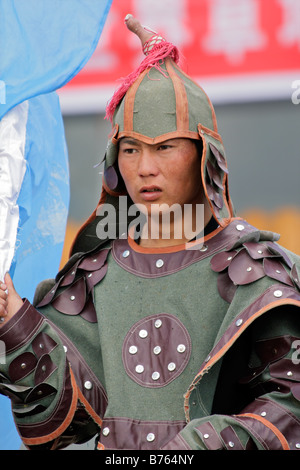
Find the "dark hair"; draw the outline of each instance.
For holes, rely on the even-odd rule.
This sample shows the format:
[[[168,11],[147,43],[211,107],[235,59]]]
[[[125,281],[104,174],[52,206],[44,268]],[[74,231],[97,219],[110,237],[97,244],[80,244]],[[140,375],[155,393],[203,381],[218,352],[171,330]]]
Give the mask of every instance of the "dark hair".
[[[198,140],[194,140],[197,150],[198,154],[201,160],[202,157],[203,149],[203,144],[202,139]]]

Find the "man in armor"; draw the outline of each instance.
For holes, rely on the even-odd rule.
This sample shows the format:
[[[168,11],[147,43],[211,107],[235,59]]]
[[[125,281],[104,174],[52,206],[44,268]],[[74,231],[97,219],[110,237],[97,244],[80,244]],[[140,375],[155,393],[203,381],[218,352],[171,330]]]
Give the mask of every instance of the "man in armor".
[[[128,28],[140,37],[145,57],[139,68],[126,78],[108,105],[107,115],[112,121],[112,131],[106,151],[102,191],[100,203],[76,236],[69,261],[56,277],[38,286],[33,305],[18,296],[8,275],[0,290],[0,339],[6,346],[6,363],[0,365],[0,391],[11,398],[16,425],[25,445],[30,449],[61,449],[73,443],[83,443],[97,435],[97,449],[174,450],[300,450],[300,379],[298,349],[300,345],[300,283],[299,258],[278,245],[278,235],[257,229],[236,215],[229,195],[226,156],[213,107],[204,90],[180,69],[178,49],[156,33],[143,27],[129,14],[125,20]]]

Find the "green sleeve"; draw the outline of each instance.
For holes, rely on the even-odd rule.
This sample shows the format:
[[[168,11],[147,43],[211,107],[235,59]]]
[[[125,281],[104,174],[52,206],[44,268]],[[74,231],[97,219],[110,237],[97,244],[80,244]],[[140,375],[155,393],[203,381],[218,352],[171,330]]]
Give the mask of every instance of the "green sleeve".
[[[227,369],[218,383],[218,388],[222,391],[226,386],[226,377],[230,375],[228,368],[232,368],[231,375],[236,372],[236,380],[243,385],[246,396],[253,397],[244,407],[232,414],[218,413],[199,418],[194,417],[174,440],[166,445],[165,449],[226,450],[300,450],[300,357],[299,353],[300,337],[299,308],[289,305],[272,310],[253,324],[249,332],[251,348],[249,356],[249,366],[247,370],[237,370],[234,357],[239,353],[237,348],[221,366]],[[221,412],[223,407],[219,406]]]
[[[0,362],[0,392],[11,399],[13,412],[16,425],[24,443],[29,448],[60,448],[70,444],[87,440],[96,433],[97,427],[89,415],[85,411],[82,403],[78,386],[72,368],[66,354],[66,349],[59,335],[44,316],[37,311],[26,299],[22,307],[13,318],[0,329],[0,342],[5,353]]]

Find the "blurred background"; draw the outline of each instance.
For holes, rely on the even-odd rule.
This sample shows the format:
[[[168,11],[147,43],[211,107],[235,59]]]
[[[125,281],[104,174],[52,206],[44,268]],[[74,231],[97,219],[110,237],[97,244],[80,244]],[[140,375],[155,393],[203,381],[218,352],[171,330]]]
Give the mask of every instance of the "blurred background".
[[[231,196],[238,215],[260,228],[281,233],[281,244],[300,255],[299,235],[300,231],[300,171],[299,144],[300,122],[300,0],[113,0],[100,41],[92,57],[78,75],[58,92],[62,109],[69,155],[71,200],[64,248],[61,265],[67,260],[72,241],[79,228],[94,210],[100,197],[103,167],[98,165],[104,155],[111,126],[104,118],[106,104],[119,84],[118,79],[127,75],[137,67],[143,58],[138,39],[128,32],[124,24],[126,13],[132,13],[145,25],[161,33],[179,48],[182,58],[181,67],[204,88],[215,106],[219,129],[224,141],[229,169],[229,184]],[[18,435],[13,425],[10,409],[2,405],[7,398],[2,397],[0,424],[7,426],[5,447],[1,442],[1,448],[15,449],[20,447]]]
[[[106,105],[118,85],[118,80],[133,71],[143,59],[138,39],[128,32],[123,21],[126,14],[130,12],[140,19],[141,23],[161,33],[179,48],[182,58],[181,67],[204,88],[215,106],[219,129],[224,141],[229,168],[229,188],[237,213],[259,228],[281,233],[281,244],[299,254],[300,212],[300,170],[299,143],[300,119],[300,0],[163,0],[114,0],[98,46],[84,69],[67,85],[59,91],[69,152],[71,183],[71,198],[68,224],[62,264],[67,258],[71,242],[78,229],[96,207],[101,192],[102,166],[95,166],[102,160],[111,128],[110,123],[104,120]]]

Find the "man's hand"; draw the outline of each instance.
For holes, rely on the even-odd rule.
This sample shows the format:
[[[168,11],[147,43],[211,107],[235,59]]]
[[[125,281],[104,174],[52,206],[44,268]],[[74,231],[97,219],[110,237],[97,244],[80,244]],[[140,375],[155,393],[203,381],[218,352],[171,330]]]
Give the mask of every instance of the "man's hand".
[[[4,324],[22,307],[23,303],[22,299],[18,294],[15,289],[11,278],[8,272],[5,276],[4,283],[0,283],[0,328]]]

